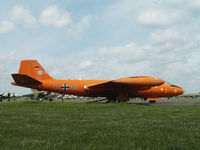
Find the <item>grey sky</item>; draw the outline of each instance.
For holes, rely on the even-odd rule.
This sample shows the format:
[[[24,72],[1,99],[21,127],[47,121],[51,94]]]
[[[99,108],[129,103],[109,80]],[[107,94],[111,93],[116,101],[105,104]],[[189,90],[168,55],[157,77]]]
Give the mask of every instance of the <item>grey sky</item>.
[[[71,0],[67,1],[62,0],[58,1],[29,1],[17,0],[15,1],[0,1],[0,93],[8,91],[24,94],[30,91],[24,88],[15,87],[9,84],[12,80],[10,73],[17,73],[21,59],[37,59],[46,70],[51,75],[55,78],[68,79],[75,79],[79,78],[88,79],[114,79],[127,76],[146,75],[160,77],[184,88],[187,93],[196,92],[200,92],[200,73],[199,69],[200,61],[200,32],[199,28],[200,24],[200,1],[196,0],[169,0],[165,1],[155,0],[143,0],[139,1],[129,0],[113,0],[109,1],[101,0],[78,0],[75,2]]]

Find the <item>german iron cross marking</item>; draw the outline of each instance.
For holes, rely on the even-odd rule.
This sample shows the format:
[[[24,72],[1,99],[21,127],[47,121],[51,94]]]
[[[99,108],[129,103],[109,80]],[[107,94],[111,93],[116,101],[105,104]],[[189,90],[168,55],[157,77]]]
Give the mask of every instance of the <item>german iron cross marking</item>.
[[[64,86],[60,87],[65,91],[68,91],[66,90],[70,87],[69,86],[68,87],[66,83],[65,82]]]

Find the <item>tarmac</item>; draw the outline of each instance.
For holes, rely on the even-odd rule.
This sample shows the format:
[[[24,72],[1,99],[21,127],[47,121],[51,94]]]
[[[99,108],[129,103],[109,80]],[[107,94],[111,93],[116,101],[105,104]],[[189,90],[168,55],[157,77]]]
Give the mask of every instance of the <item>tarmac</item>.
[[[159,99],[161,100],[157,100],[156,103],[149,103],[149,101],[135,100],[128,101],[127,104],[146,105],[147,106],[200,106],[200,99],[173,99],[175,100],[171,99],[168,100],[164,99],[166,100]],[[93,99],[95,100],[78,100],[80,101],[73,100],[67,101],[69,100],[64,100],[65,103],[74,103],[78,104],[89,103],[95,103],[104,104],[108,103],[107,100],[103,99],[95,99],[97,100]],[[25,99],[21,100],[20,99],[19,102],[26,101],[34,101],[29,99],[28,99]],[[3,100],[0,104],[3,103],[9,103],[9,101],[5,100]],[[18,101],[19,100],[12,100],[12,98],[10,102],[14,101]],[[59,102],[58,100],[57,102]],[[111,103],[113,103],[112,101]]]
[[[199,101],[187,100],[182,101],[184,100],[177,101],[179,100],[174,101],[172,100],[168,101],[164,100],[159,100],[157,101],[155,102],[157,103],[150,103],[147,101],[139,102],[129,101],[128,104],[144,105],[157,106],[155,105],[163,106],[161,105],[166,106],[200,106],[200,99]]]
[[[200,99],[198,100],[179,100],[181,101],[177,100],[159,100],[155,102],[157,103],[149,103],[149,101],[137,101],[131,100],[133,101],[128,101],[127,104],[145,105],[148,106],[200,106]],[[86,103],[98,103],[103,104],[110,103],[104,100],[102,101],[88,101],[90,102],[86,101],[74,102],[68,102],[71,103],[75,103],[79,104]],[[111,103],[113,103],[112,101]]]

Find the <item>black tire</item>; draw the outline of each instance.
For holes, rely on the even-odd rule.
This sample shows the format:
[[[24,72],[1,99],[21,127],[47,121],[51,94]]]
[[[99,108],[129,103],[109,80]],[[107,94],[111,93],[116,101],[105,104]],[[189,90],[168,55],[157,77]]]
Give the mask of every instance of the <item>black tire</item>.
[[[115,103],[116,102],[116,98],[107,98],[108,102]]]
[[[157,102],[155,100],[151,100],[150,99],[149,103],[153,104]]]

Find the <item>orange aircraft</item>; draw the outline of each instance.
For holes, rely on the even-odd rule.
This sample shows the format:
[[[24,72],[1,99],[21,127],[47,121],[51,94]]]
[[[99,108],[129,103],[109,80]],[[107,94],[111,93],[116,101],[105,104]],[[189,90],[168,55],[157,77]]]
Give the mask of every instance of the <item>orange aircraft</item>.
[[[41,91],[46,91],[59,93],[64,94],[92,97],[106,97],[110,101],[128,101],[130,97],[138,97],[146,99],[144,100],[149,100],[150,103],[154,103],[160,97],[168,97],[177,96],[183,93],[183,89],[179,87],[174,85],[170,85],[166,84],[164,80],[160,78],[145,76],[128,77],[122,78],[115,80],[57,80],[48,75],[41,65],[39,64],[37,60],[22,60],[18,74],[11,74],[15,82],[10,82],[14,85],[35,89]]]

